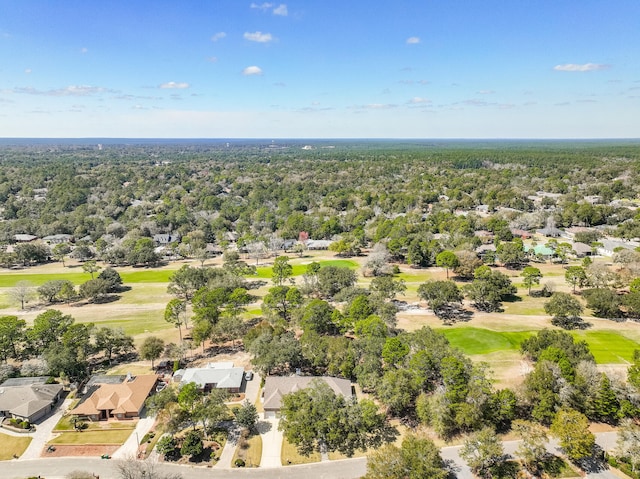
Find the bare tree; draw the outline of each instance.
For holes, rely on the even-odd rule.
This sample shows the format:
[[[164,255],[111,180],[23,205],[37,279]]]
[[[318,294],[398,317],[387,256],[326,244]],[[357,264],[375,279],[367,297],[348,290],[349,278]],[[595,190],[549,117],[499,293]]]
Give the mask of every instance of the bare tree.
[[[16,302],[21,303],[21,309],[24,310],[25,303],[27,303],[31,300],[35,298],[36,294],[36,290],[33,284],[29,281],[19,281],[9,292],[11,298]]]
[[[118,476],[122,479],[147,479],[151,478],[156,479],[182,479],[182,474],[175,472],[160,472],[168,467],[164,466],[161,466],[157,461],[148,459],[143,461],[136,460],[136,459],[132,457],[127,459],[119,461],[116,466],[118,472]]]

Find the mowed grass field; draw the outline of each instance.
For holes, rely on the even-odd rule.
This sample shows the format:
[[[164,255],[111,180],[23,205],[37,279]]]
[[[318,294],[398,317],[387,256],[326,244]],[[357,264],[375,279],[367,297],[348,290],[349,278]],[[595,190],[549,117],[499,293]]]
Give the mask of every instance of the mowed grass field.
[[[199,262],[179,261],[157,268],[117,268],[126,287],[113,302],[101,304],[88,303],[41,305],[30,303],[25,311],[21,311],[11,299],[9,290],[19,281],[28,281],[36,286],[53,279],[67,279],[78,285],[91,278],[78,263],[69,263],[64,268],[59,262],[20,270],[0,271],[0,315],[16,314],[30,323],[39,314],[48,308],[57,309],[74,317],[77,322],[92,322],[98,326],[120,327],[135,338],[137,345],[148,335],[158,336],[168,342],[178,342],[178,330],[164,320],[164,309],[172,296],[166,291],[170,276],[185,263],[198,268]],[[404,316],[400,313],[400,326],[412,330],[428,325],[442,331],[453,345],[476,360],[487,362],[499,377],[508,379],[521,365],[520,345],[523,340],[545,327],[551,328],[550,319],[543,310],[547,298],[531,297],[522,285],[519,271],[501,269],[519,286],[517,300],[503,303],[503,313],[490,314],[475,312],[469,322],[443,327],[441,321],[431,314],[421,313]],[[623,366],[632,360],[634,349],[640,349],[640,323],[615,323],[586,316],[586,321],[593,323],[589,329],[571,333],[577,338],[587,341],[598,363]],[[361,267],[367,258],[336,258],[330,251],[311,252],[303,257],[290,256],[294,276],[299,278],[306,270],[308,264],[316,260],[322,266],[334,266],[347,267],[357,272],[359,285],[367,287],[372,279],[361,276]],[[428,280],[445,280],[447,275],[443,268],[415,269],[401,265],[401,272],[395,278],[405,280],[407,291],[397,299],[426,306],[417,296],[418,286]],[[563,282],[564,269],[562,265],[539,264],[544,276],[542,283],[553,282],[555,290],[570,291],[570,287]],[[272,285],[271,281],[273,258],[261,261],[256,274],[246,278],[263,280],[265,284],[251,293],[259,296],[264,295]],[[248,306],[244,317],[250,318],[262,315],[259,301]],[[208,266],[221,266],[221,257],[206,261]]]
[[[447,338],[454,347],[458,348],[468,355],[473,356],[489,355],[499,351],[519,351],[522,341],[536,333],[538,331],[497,331],[473,327],[456,327],[454,328],[438,328]],[[576,340],[584,340],[588,345],[598,364],[624,364],[632,362],[634,350],[640,349],[640,344],[619,332],[610,330],[597,330],[592,331],[575,331],[571,333]]]

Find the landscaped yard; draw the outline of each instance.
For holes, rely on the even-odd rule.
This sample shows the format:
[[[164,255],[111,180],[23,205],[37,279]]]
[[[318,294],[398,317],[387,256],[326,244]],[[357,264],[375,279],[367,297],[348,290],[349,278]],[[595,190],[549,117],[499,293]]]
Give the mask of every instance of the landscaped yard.
[[[106,430],[87,430],[80,432],[63,432],[57,437],[51,440],[48,444],[61,445],[93,445],[91,444],[119,445],[124,443],[132,433],[132,428],[127,429]]]
[[[287,465],[306,464],[311,463],[320,462],[321,458],[320,453],[315,452],[311,454],[307,457],[299,454],[297,450],[296,446],[289,443],[286,438],[283,438],[283,441],[281,453],[281,461],[283,465]]]
[[[19,456],[23,454],[31,442],[32,438],[25,435],[24,437],[9,436],[9,435],[0,433],[0,461],[10,460],[14,458],[14,455]]]
[[[83,421],[87,426],[83,432],[97,430],[101,431],[119,429],[124,429],[130,432],[134,429],[137,423],[136,421],[116,422],[118,421],[101,421],[99,422]],[[73,420],[73,415],[68,414],[63,416],[54,428],[54,432],[69,431],[74,431]]]
[[[242,459],[245,463],[245,467],[258,467],[261,461],[262,451],[262,437],[258,434],[254,434],[245,440],[240,437],[238,446],[235,451],[232,461],[232,465],[235,465],[236,459]]]

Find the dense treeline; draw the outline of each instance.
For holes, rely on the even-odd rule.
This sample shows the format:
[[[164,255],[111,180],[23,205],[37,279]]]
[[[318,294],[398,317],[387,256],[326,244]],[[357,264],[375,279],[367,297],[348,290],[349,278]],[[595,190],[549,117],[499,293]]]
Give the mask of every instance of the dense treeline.
[[[510,149],[494,143],[445,145],[376,143],[366,144],[338,144],[336,148],[300,149],[298,145],[274,148],[257,145],[162,145],[86,147],[6,147],[0,150],[0,201],[3,205],[3,240],[18,232],[41,236],[64,233],[80,238],[89,235],[94,242],[106,234],[109,241],[150,236],[157,233],[202,231],[206,242],[224,244],[227,232],[239,233],[241,243],[276,235],[282,238],[297,238],[300,231],[309,231],[316,240],[346,233],[361,243],[395,238],[406,246],[426,233],[462,233],[479,228],[478,217],[458,218],[452,212],[487,205],[490,212],[500,207],[532,212],[535,204],[527,197],[541,190],[562,195],[546,201],[553,207],[557,225],[617,223],[634,215],[627,208],[610,206],[610,200],[637,197],[637,177],[640,148],[630,144],[510,144]],[[586,195],[599,195],[603,203],[593,205],[582,201]]]

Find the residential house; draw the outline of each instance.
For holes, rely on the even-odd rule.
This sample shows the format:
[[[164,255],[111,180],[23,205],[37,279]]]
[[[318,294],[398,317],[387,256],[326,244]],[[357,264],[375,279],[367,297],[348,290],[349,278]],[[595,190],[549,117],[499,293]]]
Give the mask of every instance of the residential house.
[[[591,246],[581,242],[576,242],[572,244],[572,248],[574,251],[577,257],[581,257],[590,256],[593,254],[593,249]]]
[[[169,244],[179,242],[181,239],[180,235],[173,233],[169,233],[167,234],[154,234],[153,239],[154,243],[160,246],[169,245]]]
[[[329,249],[329,247],[333,242],[334,241],[326,240],[313,240],[311,239],[307,241],[306,245],[307,249],[312,250],[325,250]]]
[[[0,416],[14,418],[27,421],[34,423],[46,416],[55,406],[62,394],[63,388],[62,384],[47,384],[49,377],[35,377],[33,378],[15,378],[9,379],[0,385]]]
[[[530,239],[533,235],[528,231],[524,230],[515,228],[510,229],[510,230],[513,236],[517,238],[520,238],[524,240],[526,239]]]
[[[624,249],[635,250],[635,248],[638,244],[634,242],[627,242],[617,241],[608,239],[604,239],[600,241],[601,246],[597,246],[597,253],[604,256],[613,256],[616,250],[620,249]]]
[[[555,227],[551,226],[546,226],[545,228],[539,229],[538,228],[537,233],[547,237],[557,238],[562,236],[563,235],[563,231]]]
[[[72,235],[66,234],[58,234],[46,236],[42,238],[44,242],[51,245],[55,245],[60,244],[72,242],[73,238]]]
[[[474,232],[474,236],[478,237],[483,244],[488,244],[493,243],[494,239],[494,235],[492,232],[485,230],[478,230]]]
[[[20,242],[24,243],[25,242],[29,242],[33,241],[37,239],[37,236],[29,234],[15,234],[13,238],[16,242]]]
[[[265,418],[274,417],[278,416],[281,408],[283,396],[309,387],[314,380],[324,381],[336,394],[340,394],[346,398],[350,398],[354,396],[353,389],[350,380],[326,376],[297,376],[268,376],[265,381],[263,393],[263,402]]]
[[[98,383],[91,387],[80,402],[70,413],[79,416],[86,417],[93,421],[106,420],[114,418],[120,420],[139,418],[147,398],[155,389],[158,378],[156,375],[145,375],[135,376],[127,375],[124,382],[112,384]]]
[[[209,392],[213,389],[224,389],[231,393],[235,393],[240,392],[243,384],[244,376],[244,369],[241,367],[234,367],[232,362],[219,362],[217,363],[208,363],[206,367],[202,368],[191,368],[181,369],[175,372],[173,378],[173,382],[179,382],[181,386],[193,382],[197,384],[198,388],[205,392]]]

